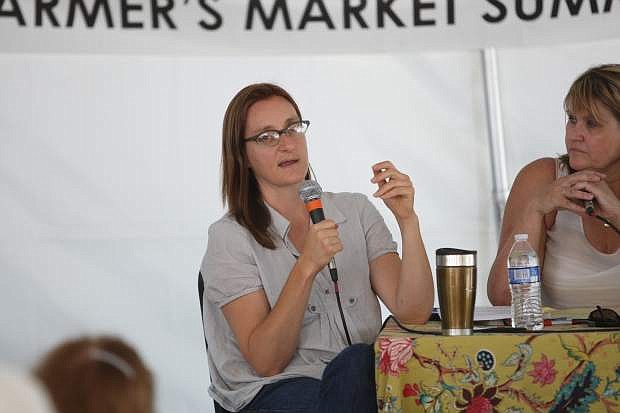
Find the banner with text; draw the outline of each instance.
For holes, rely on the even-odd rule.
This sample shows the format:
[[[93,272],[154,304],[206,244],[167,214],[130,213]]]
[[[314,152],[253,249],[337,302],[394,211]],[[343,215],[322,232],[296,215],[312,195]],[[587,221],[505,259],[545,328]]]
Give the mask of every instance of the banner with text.
[[[400,52],[431,50],[458,50],[497,47],[530,46],[620,38],[620,0],[0,0],[0,53],[88,53],[217,55],[300,54]]]

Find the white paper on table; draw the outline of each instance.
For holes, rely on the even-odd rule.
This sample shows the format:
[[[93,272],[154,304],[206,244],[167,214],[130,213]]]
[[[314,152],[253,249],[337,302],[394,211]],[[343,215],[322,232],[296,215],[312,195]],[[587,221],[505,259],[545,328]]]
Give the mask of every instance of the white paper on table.
[[[489,306],[487,307],[475,307],[474,312],[474,321],[478,321],[497,320],[507,319],[511,318],[511,306]]]

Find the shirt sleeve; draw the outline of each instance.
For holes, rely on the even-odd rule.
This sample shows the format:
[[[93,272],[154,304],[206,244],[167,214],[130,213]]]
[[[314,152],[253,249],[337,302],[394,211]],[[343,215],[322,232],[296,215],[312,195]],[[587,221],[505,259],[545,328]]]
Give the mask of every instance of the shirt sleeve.
[[[221,307],[242,296],[261,289],[262,285],[253,253],[249,233],[233,221],[218,221],[209,228],[209,233],[207,249],[201,267],[202,272],[205,282],[206,299]]]
[[[383,218],[371,202],[363,195],[360,196],[361,208],[361,221],[364,231],[367,246],[368,262],[370,262],[382,255],[389,253],[397,253],[397,243],[394,241],[391,233],[387,227]]]

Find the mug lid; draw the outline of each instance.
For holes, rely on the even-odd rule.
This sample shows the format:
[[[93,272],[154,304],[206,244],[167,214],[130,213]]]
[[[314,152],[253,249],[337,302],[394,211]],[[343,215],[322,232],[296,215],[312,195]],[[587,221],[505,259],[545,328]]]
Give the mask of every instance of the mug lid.
[[[436,250],[436,266],[449,267],[475,267],[476,265],[477,250],[467,250],[452,248],[441,248]]]

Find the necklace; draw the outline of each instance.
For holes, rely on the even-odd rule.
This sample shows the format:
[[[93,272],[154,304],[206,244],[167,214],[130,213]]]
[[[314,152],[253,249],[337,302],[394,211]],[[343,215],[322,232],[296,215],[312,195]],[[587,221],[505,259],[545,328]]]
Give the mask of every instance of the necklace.
[[[592,216],[595,216],[593,217],[599,220],[603,223],[603,227],[606,228],[612,228],[619,236],[620,234],[620,230],[609,221],[605,218],[597,214]]]

